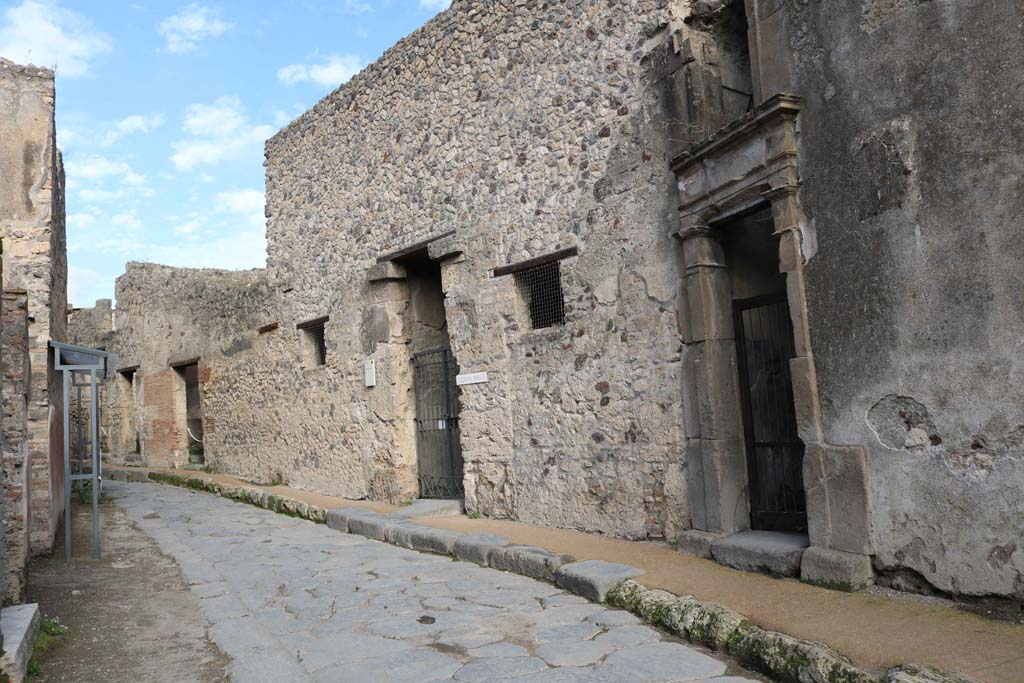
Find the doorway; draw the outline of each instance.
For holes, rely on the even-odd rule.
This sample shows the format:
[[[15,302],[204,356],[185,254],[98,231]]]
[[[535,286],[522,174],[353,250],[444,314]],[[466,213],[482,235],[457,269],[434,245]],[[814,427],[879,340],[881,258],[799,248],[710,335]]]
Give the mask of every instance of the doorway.
[[[450,346],[440,265],[422,252],[407,255],[400,261],[406,270],[406,279],[409,289],[407,320],[413,370],[413,384],[419,496],[425,498],[456,499],[464,496],[463,472],[464,468],[460,441],[459,420],[460,405],[456,379],[458,367]]]
[[[757,530],[786,531],[806,531],[807,525],[802,466],[804,445],[798,437],[789,362],[795,355],[788,304],[784,293],[733,301],[739,386],[748,469],[751,528]]]
[[[204,436],[204,424],[201,395],[199,383],[199,366],[197,361],[174,366],[175,370],[183,384],[185,404],[185,421],[186,443],[189,464],[205,465]]]
[[[771,212],[764,209],[734,220],[722,228],[722,242],[732,281],[732,309],[738,382],[737,389],[747,470],[751,528],[755,530],[807,532],[807,519],[803,475],[804,443],[799,439],[789,362],[796,356],[785,278],[778,267],[779,239],[774,233]]]

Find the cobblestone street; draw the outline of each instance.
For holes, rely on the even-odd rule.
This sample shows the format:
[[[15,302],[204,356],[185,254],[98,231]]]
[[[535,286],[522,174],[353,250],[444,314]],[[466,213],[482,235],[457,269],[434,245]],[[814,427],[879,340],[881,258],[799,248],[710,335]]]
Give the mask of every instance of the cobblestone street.
[[[690,646],[671,642],[627,613],[606,608],[531,579],[332,531],[326,527],[180,488],[112,482],[106,486],[115,503],[180,566],[185,579],[200,601],[212,641],[232,659],[227,671],[233,681],[345,682],[514,681],[522,683],[714,681],[736,683],[744,680],[743,672]]]

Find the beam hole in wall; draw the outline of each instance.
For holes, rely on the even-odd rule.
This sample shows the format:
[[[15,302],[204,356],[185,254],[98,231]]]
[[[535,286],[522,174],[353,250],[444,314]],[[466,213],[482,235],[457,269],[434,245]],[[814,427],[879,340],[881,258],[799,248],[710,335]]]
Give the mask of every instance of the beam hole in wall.
[[[312,368],[326,365],[326,349],[325,326],[329,320],[328,316],[301,323],[297,327],[300,332],[300,356],[303,367]]]

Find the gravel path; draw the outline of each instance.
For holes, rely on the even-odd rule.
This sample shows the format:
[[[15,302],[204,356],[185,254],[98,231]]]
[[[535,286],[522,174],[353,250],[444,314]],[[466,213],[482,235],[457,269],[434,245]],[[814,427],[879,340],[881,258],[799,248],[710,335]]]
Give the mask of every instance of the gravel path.
[[[739,683],[752,679],[736,677],[736,669],[696,648],[671,641],[627,613],[595,605],[548,584],[443,557],[418,553],[209,495],[161,485],[110,482],[104,486],[119,507],[179,565],[210,625],[209,638],[233,660],[227,668],[232,680],[246,683],[267,682],[370,683],[445,681],[539,683],[642,683],[688,681]]]

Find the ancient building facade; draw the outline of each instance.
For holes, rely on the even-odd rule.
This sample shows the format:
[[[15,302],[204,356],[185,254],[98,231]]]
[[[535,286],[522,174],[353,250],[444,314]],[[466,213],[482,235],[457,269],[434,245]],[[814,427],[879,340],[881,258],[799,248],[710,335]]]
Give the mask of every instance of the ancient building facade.
[[[31,66],[20,66],[0,57],[0,234],[4,247],[3,287],[7,290],[18,290],[26,297],[29,365],[26,421],[28,470],[23,475],[28,496],[30,542],[32,552],[48,552],[52,547],[63,508],[62,393],[59,375],[51,369],[49,341],[66,339],[67,269],[64,206],[64,172],[56,141],[54,115],[54,72]],[[20,458],[15,444],[5,444],[5,452]]]
[[[201,414],[204,461],[215,469],[332,494],[397,502],[428,492],[464,496],[469,512],[636,538],[665,538],[701,555],[746,529],[805,535],[802,574],[809,581],[850,587],[877,579],[956,594],[1024,597],[1024,423],[1019,332],[1023,326],[1021,200],[1007,185],[1022,174],[1024,137],[1011,97],[1024,72],[1005,68],[1024,55],[1012,35],[1021,11],[1015,2],[817,2],[769,0],[493,2],[456,0],[451,7],[267,141],[268,269],[234,276],[132,264],[119,282],[115,348],[129,372],[142,373],[141,402],[142,451],[174,432],[177,456],[166,443],[146,462],[184,464],[180,433]],[[178,372],[174,405],[147,406],[147,382]],[[199,412],[188,406],[185,361],[195,364]]]

